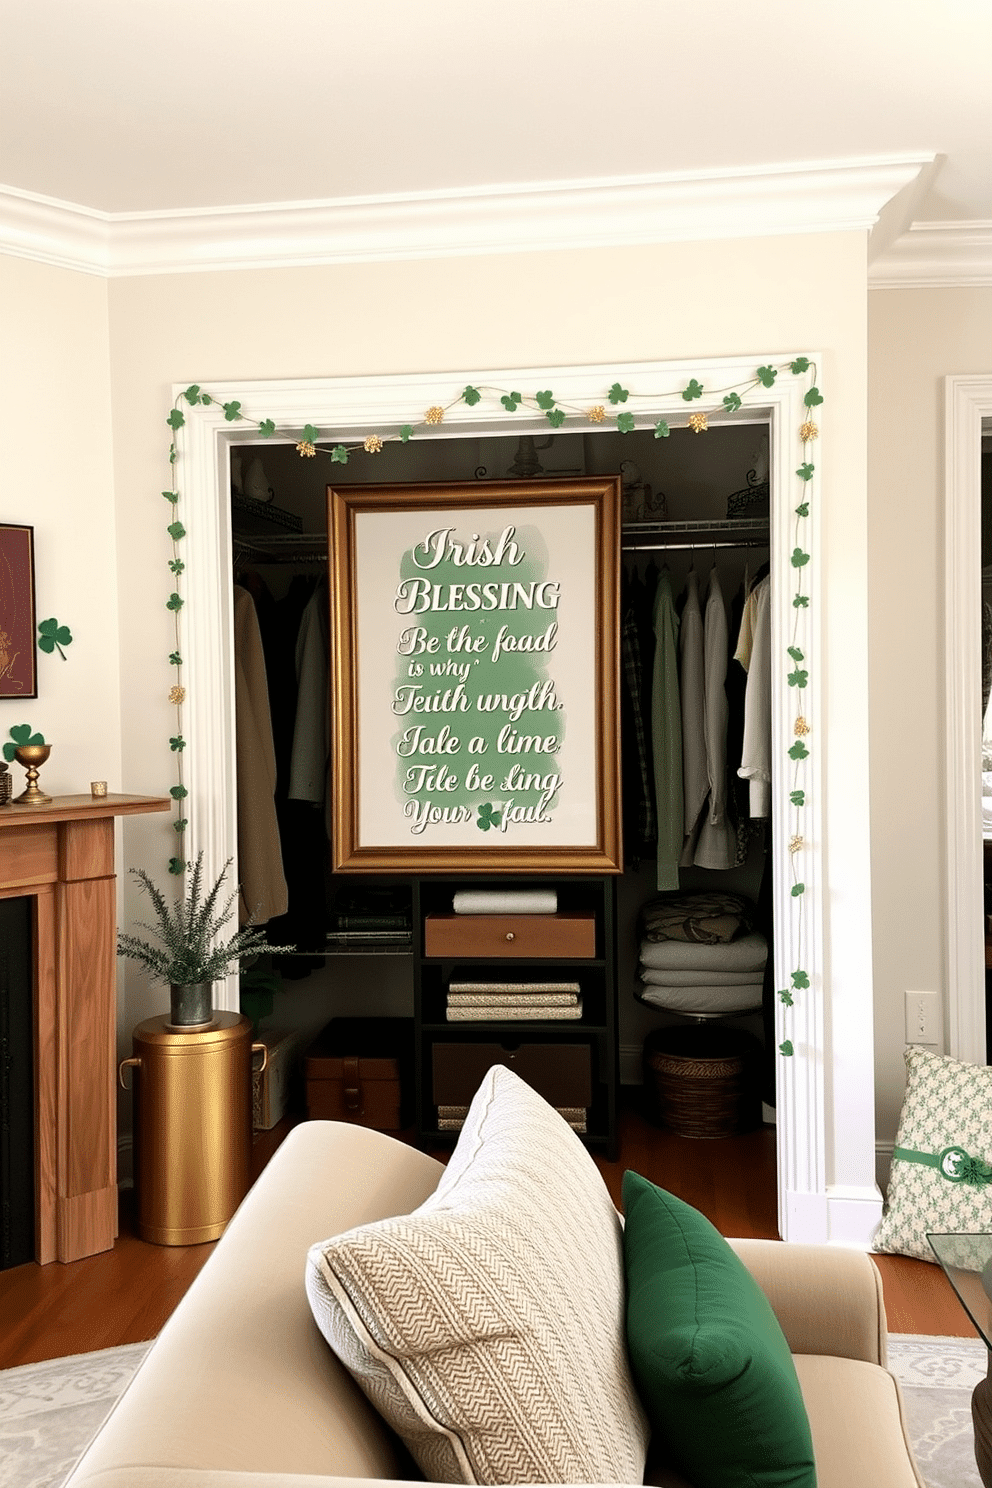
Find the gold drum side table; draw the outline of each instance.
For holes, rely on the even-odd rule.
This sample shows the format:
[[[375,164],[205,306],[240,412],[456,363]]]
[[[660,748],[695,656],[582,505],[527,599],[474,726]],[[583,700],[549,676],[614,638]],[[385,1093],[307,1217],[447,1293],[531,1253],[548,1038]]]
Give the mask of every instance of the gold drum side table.
[[[127,1066],[133,1069],[134,1115],[134,1162],[138,1233],[143,1240],[164,1245],[194,1245],[219,1238],[249,1186],[252,1133],[252,1024],[245,1016],[231,1012],[216,1012],[210,1027],[193,1031],[174,1027],[166,1014],[143,1021],[133,1031],[133,1057],[120,1063],[121,1085]]]

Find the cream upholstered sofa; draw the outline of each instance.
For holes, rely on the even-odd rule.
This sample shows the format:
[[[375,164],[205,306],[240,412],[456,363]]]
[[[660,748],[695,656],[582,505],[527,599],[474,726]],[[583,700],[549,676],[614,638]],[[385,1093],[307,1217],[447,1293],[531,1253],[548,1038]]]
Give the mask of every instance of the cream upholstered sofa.
[[[202,1271],[151,1349],[134,1380],[69,1479],[71,1488],[343,1488],[361,1480],[387,1482],[420,1477],[410,1459],[329,1348],[315,1322],[303,1284],[308,1250],[318,1241],[372,1221],[409,1213],[431,1197],[444,1171],[440,1163],[398,1140],[354,1125],[312,1121],[295,1127],[246,1198]],[[819,1487],[921,1488],[905,1432],[897,1384],[885,1368],[886,1326],[878,1273],[867,1255],[837,1248],[740,1239],[733,1246],[770,1300],[791,1348],[810,1422]],[[662,1469],[650,1480],[679,1487],[688,1480]]]

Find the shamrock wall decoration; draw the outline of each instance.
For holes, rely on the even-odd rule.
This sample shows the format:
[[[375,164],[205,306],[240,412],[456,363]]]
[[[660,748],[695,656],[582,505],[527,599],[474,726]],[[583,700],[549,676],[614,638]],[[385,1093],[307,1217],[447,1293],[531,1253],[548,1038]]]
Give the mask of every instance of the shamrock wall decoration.
[[[66,658],[63,647],[71,644],[73,637],[68,627],[60,624],[56,618],[50,618],[40,622],[38,626],[39,635],[38,644],[39,649],[49,654],[57,649],[64,662]]]
[[[2,748],[3,757],[9,763],[15,759],[17,749],[25,745],[36,745],[45,743],[43,735],[39,733],[33,733],[29,724],[11,726],[9,731],[13,742],[5,742]]]

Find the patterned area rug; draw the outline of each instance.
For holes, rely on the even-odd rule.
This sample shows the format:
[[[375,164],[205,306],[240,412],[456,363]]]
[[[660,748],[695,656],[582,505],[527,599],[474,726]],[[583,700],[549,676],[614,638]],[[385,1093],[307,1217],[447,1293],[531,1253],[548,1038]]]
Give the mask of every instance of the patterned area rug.
[[[0,1480],[6,1488],[59,1488],[125,1388],[151,1344],[141,1343],[0,1371]],[[986,1373],[987,1353],[978,1340],[910,1335],[889,1335],[889,1363],[901,1385],[911,1438],[927,1488],[982,1488],[974,1459],[970,1399],[972,1389]]]
[[[54,1488],[63,1483],[86,1446],[96,1434],[150,1348],[151,1343],[139,1343],[0,1371],[0,1482],[7,1488]]]

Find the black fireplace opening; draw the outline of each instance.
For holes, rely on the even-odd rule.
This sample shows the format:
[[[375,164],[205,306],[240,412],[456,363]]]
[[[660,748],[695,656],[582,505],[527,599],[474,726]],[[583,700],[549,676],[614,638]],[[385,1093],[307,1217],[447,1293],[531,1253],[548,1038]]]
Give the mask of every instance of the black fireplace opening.
[[[0,1270],[33,1261],[35,1252],[34,1095],[32,927],[33,902],[29,897],[0,899]]]

